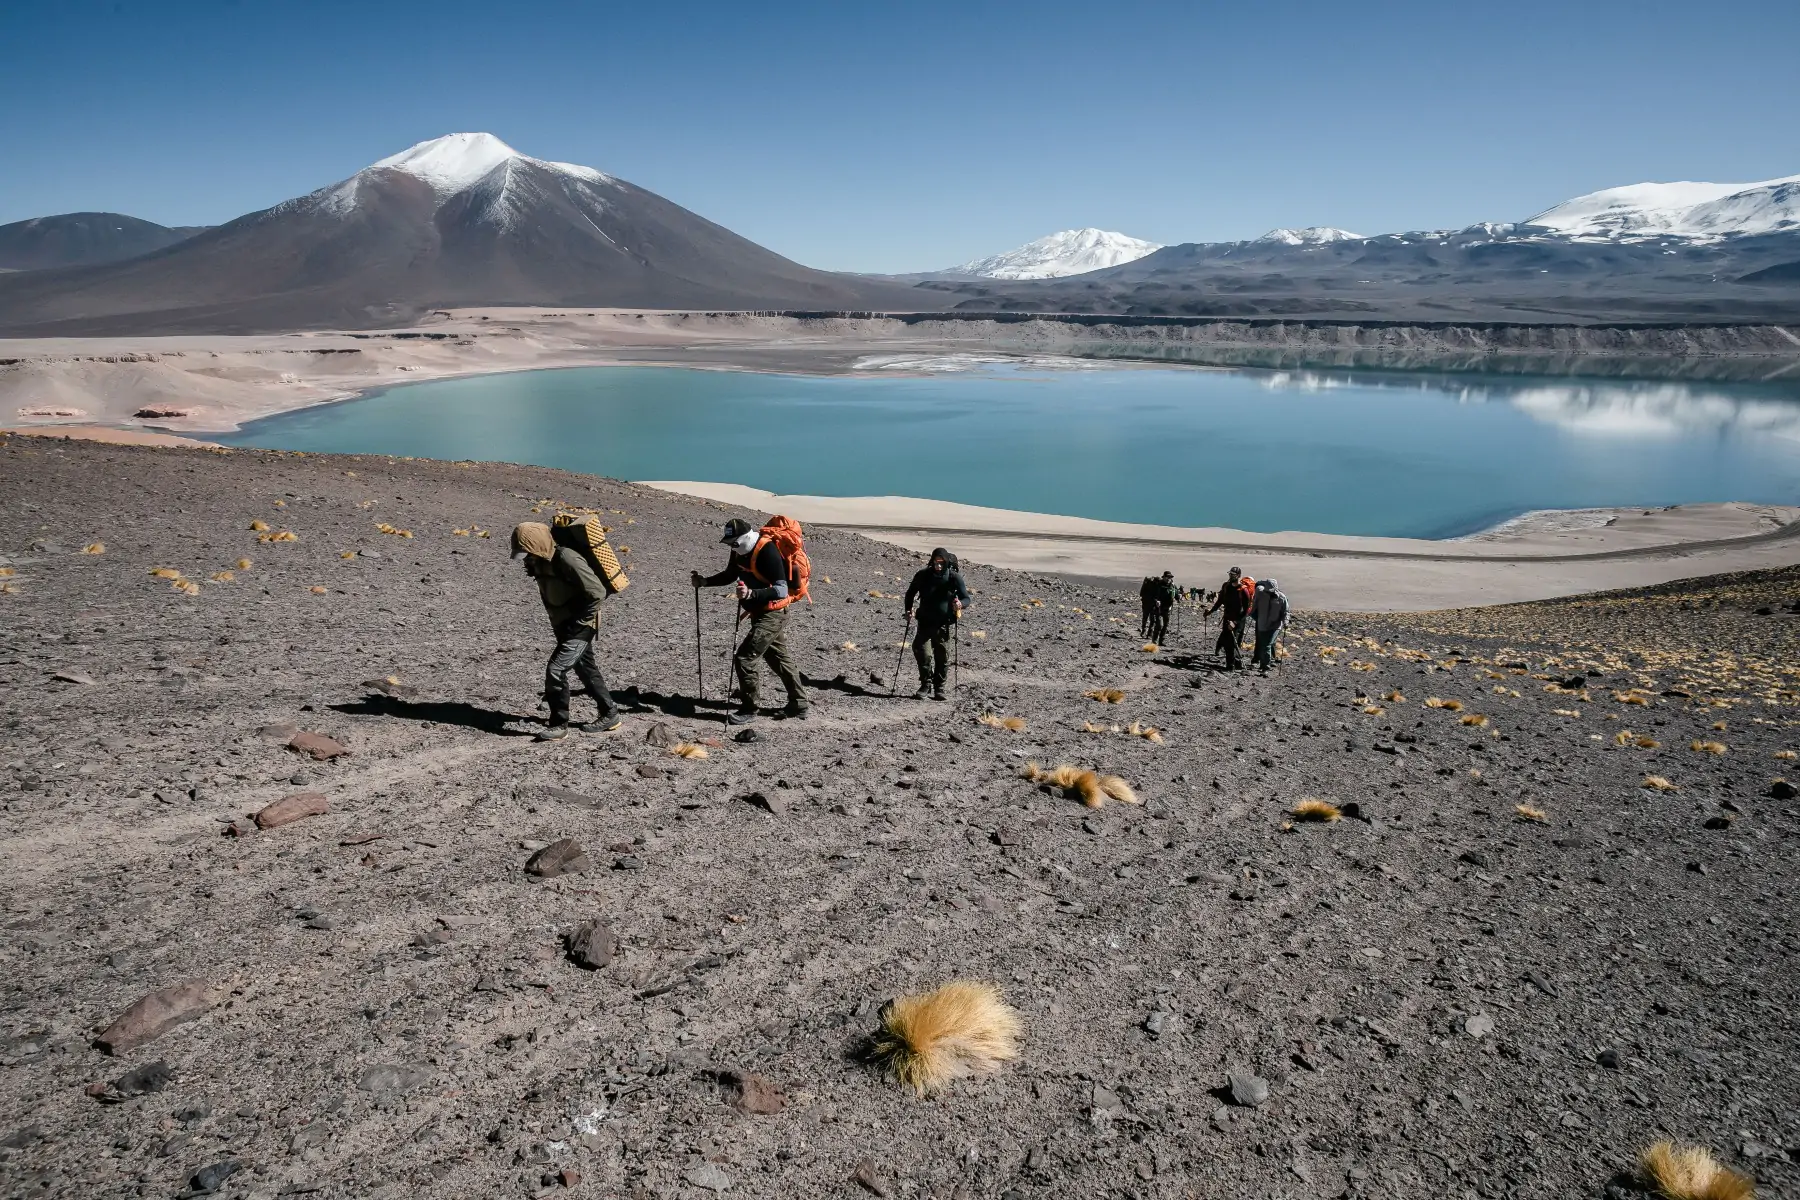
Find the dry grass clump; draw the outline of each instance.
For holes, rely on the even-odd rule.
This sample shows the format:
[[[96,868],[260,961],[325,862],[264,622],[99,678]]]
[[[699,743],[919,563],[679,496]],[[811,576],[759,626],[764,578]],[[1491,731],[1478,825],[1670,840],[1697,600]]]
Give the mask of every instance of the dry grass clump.
[[[271,527],[264,521],[258,519],[252,521],[248,527],[251,532],[265,532]]]
[[[1083,692],[1084,697],[1090,699],[1114,704],[1123,702],[1126,697],[1126,692],[1116,688],[1107,688]]]
[[[189,596],[196,596],[200,594],[201,589],[199,584],[188,580],[178,579],[171,584],[173,590]]]
[[[1102,734],[1118,731],[1116,726],[1111,726],[1084,720],[1082,727],[1082,731],[1088,733],[1097,733]]]
[[[1359,711],[1366,715],[1377,716],[1385,715],[1386,710],[1382,706],[1372,703],[1366,703],[1360,707]]]
[[[1489,723],[1489,719],[1486,715],[1472,714],[1468,714],[1460,717],[1460,724],[1465,726],[1476,727],[1486,727]]]
[[[1660,748],[1660,744],[1656,739],[1646,736],[1638,738],[1634,743],[1637,748],[1648,750]]]
[[[1643,787],[1663,792],[1670,792],[1678,790],[1678,786],[1665,777],[1658,775],[1646,775],[1643,782]]]
[[[259,534],[257,540],[260,544],[286,543],[299,541],[297,535],[290,531],[283,531]]]
[[[1067,764],[1062,764],[1047,770],[1032,762],[1021,769],[1021,776],[1035,783],[1046,784],[1063,790],[1066,796],[1079,800],[1089,808],[1100,808],[1108,797],[1124,803],[1136,804],[1140,802],[1133,789],[1122,778]]]
[[[1145,653],[1155,653],[1160,650],[1160,646],[1154,642],[1145,642],[1139,649]]]
[[[1397,689],[1393,689],[1383,695],[1381,698],[1386,701],[1392,703],[1400,703],[1404,702],[1406,698],[1403,693]]]
[[[1027,727],[1027,723],[1023,718],[1013,717],[1002,717],[990,712],[980,714],[977,719],[979,723],[994,728],[1000,728],[1013,732],[1023,732]]]
[[[1452,699],[1443,699],[1436,697],[1429,697],[1423,702],[1426,707],[1437,709],[1441,709],[1454,712],[1462,709],[1463,705],[1461,701]]]
[[[1705,1147],[1691,1146],[1678,1148],[1667,1140],[1651,1146],[1641,1154],[1640,1165],[1645,1180],[1664,1200],[1750,1200],[1755,1190],[1752,1180],[1718,1163]]]
[[[847,652],[857,652],[860,648],[854,640],[841,643],[840,650]]]
[[[80,552],[85,555],[102,555],[106,553],[106,547],[104,543],[98,542],[94,542],[84,546]]]
[[[182,573],[175,569],[164,567],[154,567],[147,573],[153,577],[172,580],[178,580],[182,578]]]
[[[1149,741],[1155,744],[1160,744],[1164,741],[1160,730],[1153,726],[1147,726],[1135,721],[1125,730],[1129,735]]]
[[[686,759],[705,759],[709,757],[708,749],[702,745],[690,742],[679,742],[670,747],[670,753],[674,756]]]
[[[1291,815],[1298,820],[1329,823],[1339,821],[1343,815],[1338,807],[1326,801],[1315,798],[1304,798],[1296,803],[1290,811]]]
[[[1553,712],[1556,715],[1569,718],[1579,718],[1581,714],[1580,710],[1566,709],[1554,709]]]
[[[312,594],[323,595],[328,593],[328,589],[326,587],[316,585],[309,588],[309,590]]]
[[[1725,731],[1728,727],[1728,723],[1724,721],[1719,721],[1711,724],[1711,729],[1715,731]]]
[[[954,981],[928,993],[898,997],[883,1009],[880,1033],[875,1040],[874,1057],[897,1081],[923,1096],[962,1076],[995,1071],[1002,1062],[1017,1057],[1021,1023],[1019,1014],[1005,1003],[997,986],[975,981]]]
[[[1724,743],[1713,741],[1705,741],[1696,739],[1690,743],[1690,750],[1697,752],[1715,755],[1722,755],[1726,753],[1728,748]]]
[[[1521,820],[1536,823],[1548,823],[1548,817],[1544,811],[1524,804],[1516,804],[1515,810]]]
[[[252,566],[252,561],[247,558],[240,558],[234,565],[236,570],[249,570]]]
[[[414,535],[412,531],[394,526],[384,522],[376,524],[375,528],[381,533],[402,538],[411,539]]]
[[[969,636],[973,639],[978,640],[985,640],[988,635],[986,631],[981,630],[971,631]]]
[[[1794,760],[1797,756],[1796,752],[1792,750],[1777,750],[1773,756],[1779,760]]]
[[[1650,698],[1637,690],[1622,692],[1613,692],[1613,698],[1620,703],[1641,706],[1647,706],[1650,702]]]
[[[1376,668],[1376,664],[1369,662],[1358,660],[1353,660],[1348,664],[1349,668],[1354,671],[1365,672],[1374,671]]]
[[[225,570],[212,573],[209,577],[210,580],[217,583],[225,583],[232,582],[235,578],[235,574],[229,570]]]

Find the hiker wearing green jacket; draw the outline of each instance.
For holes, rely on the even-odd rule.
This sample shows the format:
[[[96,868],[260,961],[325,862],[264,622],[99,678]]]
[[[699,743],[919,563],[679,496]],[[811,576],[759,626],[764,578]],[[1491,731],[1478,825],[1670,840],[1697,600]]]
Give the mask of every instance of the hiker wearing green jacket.
[[[622,726],[622,719],[597,664],[594,652],[601,604],[608,592],[584,556],[571,548],[557,544],[547,524],[531,522],[518,524],[512,534],[512,556],[524,558],[525,572],[535,579],[557,642],[545,668],[544,696],[550,710],[548,726],[536,736],[541,740],[558,740],[566,736],[570,725],[570,691],[567,676],[572,669],[600,707],[597,720],[577,727],[585,732],[610,732]]]

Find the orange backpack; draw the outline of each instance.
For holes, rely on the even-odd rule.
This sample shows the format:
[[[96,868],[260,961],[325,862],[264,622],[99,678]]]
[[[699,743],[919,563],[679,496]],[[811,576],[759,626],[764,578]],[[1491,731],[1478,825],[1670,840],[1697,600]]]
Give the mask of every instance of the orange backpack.
[[[788,596],[768,604],[769,611],[779,610],[800,599],[810,600],[810,579],[812,571],[810,560],[805,550],[802,528],[798,522],[786,516],[776,515],[760,531],[761,535],[749,556],[750,570],[760,581],[761,575],[756,573],[754,564],[763,545],[772,540],[786,563],[788,574]]]
[[[1251,577],[1246,575],[1241,577],[1238,586],[1244,595],[1247,606],[1254,600],[1255,592],[1255,580]]]

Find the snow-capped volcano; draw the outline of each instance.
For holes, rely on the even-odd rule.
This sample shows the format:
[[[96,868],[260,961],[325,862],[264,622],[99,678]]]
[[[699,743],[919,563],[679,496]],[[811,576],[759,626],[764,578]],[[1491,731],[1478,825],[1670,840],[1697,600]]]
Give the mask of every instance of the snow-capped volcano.
[[[0,324],[65,327],[71,322],[135,328],[249,330],[316,327],[356,328],[409,320],[426,309],[467,305],[568,305],[658,308],[912,309],[921,306],[908,286],[811,270],[769,251],[653,193],[593,168],[530,157],[488,133],[457,133],[419,143],[323,188],[227,223],[150,256],[91,270],[78,279],[50,270],[0,286]]]
[[[1029,243],[1010,251],[950,268],[945,274],[1016,280],[1059,278],[1104,269],[1140,259],[1162,248],[1159,244],[1095,228],[1085,228],[1056,233]]]
[[[1568,200],[1530,218],[1525,224],[1550,229],[1565,237],[1583,241],[1617,241],[1669,237],[1709,241],[1726,236],[1762,234],[1800,229],[1800,174],[1758,183],[1721,183],[1699,182],[1645,183],[1602,190]]]
[[[1320,245],[1343,241],[1364,240],[1364,235],[1333,227],[1315,226],[1297,229],[1283,227],[1274,229],[1254,240],[1259,242],[1276,243],[1293,246],[1308,245]]]

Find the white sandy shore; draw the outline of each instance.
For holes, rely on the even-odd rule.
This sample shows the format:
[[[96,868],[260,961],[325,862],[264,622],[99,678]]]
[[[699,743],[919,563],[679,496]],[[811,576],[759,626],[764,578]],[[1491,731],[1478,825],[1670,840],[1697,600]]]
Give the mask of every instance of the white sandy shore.
[[[991,356],[996,345],[857,318],[802,322],[767,314],[499,308],[445,311],[407,330],[259,335],[0,340],[0,421],[21,431],[169,445],[280,412],[347,399],[383,386],[468,375],[580,366],[657,365],[799,373],[842,373],[871,358],[933,371],[953,358]],[[762,510],[781,508],[804,520],[851,526],[919,550],[945,540],[972,559],[1015,568],[1130,580],[1171,568],[1185,583],[1213,583],[1235,562],[1258,576],[1274,574],[1300,605],[1345,610],[1414,609],[1532,599],[1800,562],[1800,537],[1718,545],[1774,531],[1794,521],[1797,510],[1742,505],[1702,505],[1652,512],[1532,514],[1500,529],[1455,543],[1139,526],[902,498],[779,497],[737,486],[678,482],[657,485]],[[1051,335],[1008,327],[1022,352],[1053,354],[1062,347]],[[1567,557],[1597,552],[1628,555],[1598,560]]]
[[[1182,584],[1215,586],[1233,564],[1260,578],[1275,576],[1296,606],[1337,611],[1408,611],[1512,602],[1653,584],[1690,576],[1800,564],[1800,536],[1768,536],[1800,530],[1800,508],[1733,504],[1688,505],[1656,510],[1615,510],[1603,524],[1563,529],[1556,513],[1538,514],[1537,522],[1517,521],[1478,540],[1440,541],[1298,533],[1259,534],[1227,529],[1137,525],[900,497],[841,498],[779,495],[741,485],[652,480],[645,485],[763,512],[783,512],[805,522],[845,527],[922,552],[941,544],[974,561],[1021,570],[1119,579],[1130,582],[1171,569]]]

